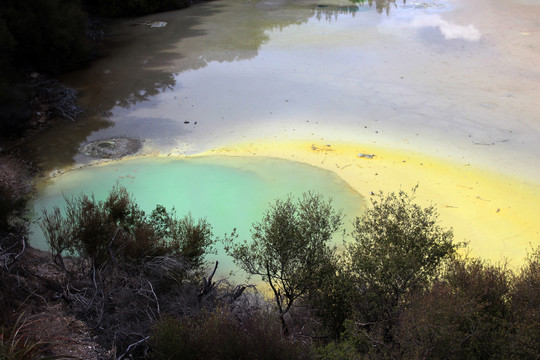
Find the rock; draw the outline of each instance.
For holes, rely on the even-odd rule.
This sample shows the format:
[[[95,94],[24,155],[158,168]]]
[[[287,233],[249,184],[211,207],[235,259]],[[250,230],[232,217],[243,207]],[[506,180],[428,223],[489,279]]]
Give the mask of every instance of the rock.
[[[82,148],[82,152],[86,155],[91,157],[100,158],[116,159],[136,153],[140,148],[142,144],[140,140],[129,138],[124,138],[114,138],[98,140],[88,143]]]
[[[142,23],[139,24],[145,25],[151,28],[161,28],[166,26],[167,24],[167,22],[161,21],[146,21]]]

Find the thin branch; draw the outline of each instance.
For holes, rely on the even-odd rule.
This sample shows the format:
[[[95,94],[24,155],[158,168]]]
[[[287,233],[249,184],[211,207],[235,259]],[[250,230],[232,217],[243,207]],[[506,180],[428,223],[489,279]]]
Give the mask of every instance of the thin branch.
[[[133,348],[139,345],[149,339],[150,336],[146,336],[146,337],[134,343],[130,344],[126,350],[117,360],[121,360],[122,359],[131,352],[132,348]]]
[[[22,249],[21,252],[14,257],[14,263],[24,252],[26,247],[26,243],[23,235],[21,238],[22,245]]]

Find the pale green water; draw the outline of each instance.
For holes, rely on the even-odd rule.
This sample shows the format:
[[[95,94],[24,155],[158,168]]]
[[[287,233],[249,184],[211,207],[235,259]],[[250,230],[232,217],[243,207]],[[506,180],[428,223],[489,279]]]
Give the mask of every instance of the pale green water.
[[[63,197],[81,193],[94,194],[97,200],[104,199],[114,184],[119,183],[125,186],[133,195],[143,210],[150,211],[158,204],[164,205],[169,209],[175,207],[179,216],[186,214],[190,211],[195,218],[206,217],[213,226],[215,236],[221,236],[237,228],[239,242],[249,237],[251,224],[260,220],[268,204],[279,198],[285,198],[288,194],[299,195],[303,192],[314,191],[332,199],[336,209],[343,209],[348,225],[360,212],[364,203],[363,198],[333,173],[309,165],[283,160],[265,158],[231,157],[201,157],[187,159],[143,158],[118,162],[100,166],[88,167],[67,173],[54,179],[39,195],[33,206],[36,215],[41,215],[41,209],[51,209],[54,205],[63,206],[64,202]],[[235,269],[231,261],[226,257],[218,245],[218,254],[209,256],[208,261],[220,260],[221,275]],[[36,248],[46,249],[46,244],[42,233],[37,224],[34,224],[30,243]],[[341,236],[336,240],[337,245],[341,244]]]

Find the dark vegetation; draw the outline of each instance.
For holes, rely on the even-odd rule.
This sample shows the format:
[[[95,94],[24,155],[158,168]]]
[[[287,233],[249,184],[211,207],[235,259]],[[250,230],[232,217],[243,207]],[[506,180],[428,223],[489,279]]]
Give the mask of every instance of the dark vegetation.
[[[99,22],[97,17],[114,17],[140,15],[190,6],[191,0],[27,0],[23,1],[11,0],[1,0],[0,5],[0,133],[3,138],[18,137],[28,128],[32,119],[44,116],[65,118],[74,120],[81,110],[76,104],[76,94],[74,90],[65,88],[52,79],[59,73],[83,67],[97,56],[96,43],[102,36],[103,30],[98,26]]]
[[[141,15],[158,12],[184,8],[189,6],[194,1],[188,0],[87,0],[83,2],[83,7],[92,14],[105,17],[132,16]]]
[[[149,214],[144,213],[124,188],[115,186],[106,199],[99,201],[85,194],[66,199],[65,209],[45,211],[41,222],[59,275],[45,286],[56,289],[54,293],[25,295],[46,303],[61,303],[87,324],[101,347],[114,350],[107,356],[114,358],[189,359],[419,359],[537,359],[540,342],[540,249],[533,249],[520,270],[514,272],[502,264],[492,264],[457,254],[462,245],[454,243],[451,230],[439,227],[435,207],[424,208],[414,203],[414,191],[375,195],[370,208],[354,224],[343,251],[338,251],[328,243],[340,230],[344,215],[332,208],[331,202],[316,194],[308,193],[296,200],[290,197],[271,204],[261,221],[253,225],[251,241],[234,242],[234,234],[223,239],[237,264],[249,274],[262,278],[266,285],[233,285],[222,279],[214,280],[217,263],[211,266],[203,260],[216,241],[210,225],[203,219],[195,220],[189,215],[181,217],[159,205]],[[28,337],[14,340],[31,321],[23,317],[5,319],[0,351],[50,353],[55,344],[51,340]],[[2,235],[2,275],[5,280],[23,261],[21,240]],[[12,283],[2,285],[4,291],[17,293]],[[10,214],[2,220],[9,227],[13,220]],[[5,296],[2,303],[9,305],[10,300]],[[8,241],[19,246],[8,247]]]

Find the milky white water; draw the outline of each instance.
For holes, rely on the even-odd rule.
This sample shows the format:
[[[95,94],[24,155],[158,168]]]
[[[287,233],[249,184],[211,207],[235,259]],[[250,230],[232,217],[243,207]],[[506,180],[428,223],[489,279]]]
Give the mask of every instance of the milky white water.
[[[90,119],[53,130],[35,143],[36,155],[50,169],[89,160],[76,154],[82,142],[110,136],[131,136],[147,140],[147,148],[165,153],[191,154],[233,142],[266,138],[291,138],[372,143],[427,153],[540,181],[537,158],[540,153],[540,121],[538,113],[540,93],[540,2],[527,0],[434,0],[389,4],[389,14],[344,0],[314,1],[265,1],[221,0],[195,6],[189,9],[116,22],[110,26],[105,57],[94,62],[90,68],[67,76],[65,82],[81,90],[85,104],[96,112]],[[168,22],[165,27],[153,28],[139,24],[148,20]]]
[[[350,142],[407,150],[516,177],[526,182],[540,183],[540,2],[531,0],[433,0],[391,4],[380,13],[368,5],[359,5],[345,0],[291,1],[221,0],[194,6],[188,9],[110,23],[106,54],[88,69],[66,76],[64,82],[81,90],[82,99],[91,111],[88,119],[53,130],[34,143],[36,156],[45,167],[53,169],[92,161],[77,151],[86,141],[117,136],[134,137],[145,141],[143,152],[190,155],[233,143],[293,139],[325,143]],[[166,25],[157,29],[140,24],[146,21],[163,21]],[[156,179],[149,179],[148,190]]]

